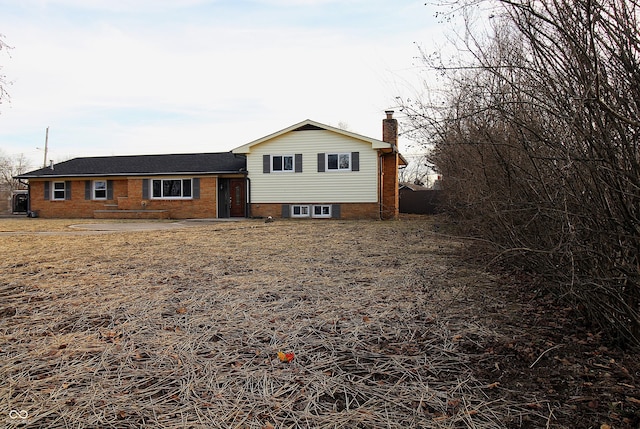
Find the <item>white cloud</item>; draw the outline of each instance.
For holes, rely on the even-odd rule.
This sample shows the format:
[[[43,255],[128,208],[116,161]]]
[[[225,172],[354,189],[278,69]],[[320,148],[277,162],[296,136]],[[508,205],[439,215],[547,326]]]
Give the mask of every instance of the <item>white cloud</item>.
[[[11,90],[12,106],[0,105],[0,148],[8,152],[29,154],[42,143],[45,126],[51,126],[51,155],[57,157],[135,153],[194,152],[228,150],[308,118],[334,125],[341,121],[348,123],[352,131],[379,138],[383,111],[390,107],[398,90],[413,79],[412,57],[418,54],[412,42],[431,38],[432,30],[414,25],[417,12],[429,13],[408,3],[397,2],[396,14],[384,32],[362,21],[356,27],[334,22],[320,22],[309,27],[296,14],[258,23],[261,10],[242,12],[227,9],[230,2],[182,1],[116,1],[53,0],[24,2],[19,10],[0,18],[0,27],[15,48],[2,71],[16,81]],[[136,10],[151,5],[157,10],[188,6],[215,7],[205,16],[158,14],[162,19],[148,19]],[[333,0],[260,0],[270,18],[289,8],[268,9],[270,5],[314,6],[326,11]],[[57,13],[41,15],[28,5],[36,3]],[[110,14],[126,7],[130,15]],[[109,10],[107,15],[91,12],[98,9]],[[376,1],[367,12],[375,15]]]

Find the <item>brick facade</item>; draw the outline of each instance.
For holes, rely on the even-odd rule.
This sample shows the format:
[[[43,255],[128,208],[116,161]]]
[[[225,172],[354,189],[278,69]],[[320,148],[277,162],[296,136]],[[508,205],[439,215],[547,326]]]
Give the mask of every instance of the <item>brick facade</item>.
[[[381,160],[383,167],[383,174],[381,179],[382,187],[382,207],[381,218],[385,220],[398,219],[399,215],[399,179],[398,175],[399,157],[397,153],[390,153],[382,155]]]
[[[398,139],[398,124],[397,120],[393,118],[393,111],[386,111],[386,117],[383,121],[382,129],[383,141],[394,145],[394,150],[390,153],[385,153],[381,156],[382,170],[381,184],[382,204],[381,218],[386,220],[399,218],[399,174],[400,157],[397,151]]]
[[[30,179],[30,197],[31,211],[37,212],[39,217],[48,218],[155,218],[169,218],[174,219],[197,218],[215,218],[217,214],[217,177],[200,177],[200,199],[178,199],[174,200],[156,199],[142,199],[142,178],[129,178],[112,180],[113,188],[113,199],[107,200],[91,200],[85,199],[85,180],[59,178],[55,181],[69,181],[71,185],[71,200],[46,200],[44,196],[44,180]],[[145,212],[156,213],[156,216],[145,216]]]
[[[340,205],[340,219],[380,219],[380,206],[376,203],[334,203]],[[265,218],[270,216],[274,218],[282,218],[282,205],[287,203],[256,203],[250,205],[251,217]],[[313,203],[305,203],[304,205],[313,205]],[[326,203],[321,204],[326,205]]]

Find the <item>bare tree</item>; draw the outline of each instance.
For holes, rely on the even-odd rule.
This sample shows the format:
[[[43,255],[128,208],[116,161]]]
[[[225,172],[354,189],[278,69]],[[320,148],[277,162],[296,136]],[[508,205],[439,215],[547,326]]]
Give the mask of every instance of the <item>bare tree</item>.
[[[597,324],[619,335],[620,341],[640,345],[640,37],[640,4],[623,0],[557,0],[546,2],[523,0],[500,0],[492,2],[455,3],[466,18],[466,31],[460,39],[463,54],[456,64],[446,64],[437,57],[422,55],[426,65],[440,73],[449,91],[441,104],[428,103],[421,100],[402,103],[413,131],[427,137],[436,146],[431,159],[443,174],[452,212],[466,225],[467,231],[494,243],[498,256],[545,277],[558,293],[576,303]],[[473,26],[469,11],[480,5],[491,11],[490,25],[484,29]]]
[[[14,156],[3,154],[5,153],[0,152],[0,184],[2,187],[11,191],[21,189],[25,189],[25,187],[19,180],[14,178],[14,176],[27,172],[31,168],[29,160],[22,154]]]
[[[400,177],[399,178],[400,182],[413,184],[428,187],[430,187],[434,184],[431,177],[434,173],[434,167],[429,160],[429,154],[425,152],[418,154],[405,154],[404,156],[408,161],[408,165],[399,172]]]
[[[0,65],[0,104],[9,99],[9,95],[7,91],[7,88],[11,83],[4,74],[1,73],[2,68]],[[7,51],[12,48],[4,42],[4,35],[0,33],[0,51],[4,50]]]

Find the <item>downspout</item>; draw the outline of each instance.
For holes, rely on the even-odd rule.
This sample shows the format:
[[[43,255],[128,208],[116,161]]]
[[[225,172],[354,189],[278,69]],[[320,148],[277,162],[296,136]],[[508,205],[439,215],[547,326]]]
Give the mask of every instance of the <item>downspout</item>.
[[[249,177],[246,177],[246,199],[245,216],[248,218],[252,217],[251,216],[251,181]]]
[[[384,181],[384,173],[383,158],[382,160],[383,154],[381,151],[378,151],[379,171],[378,179],[379,181],[379,219],[382,220],[383,218],[383,211]]]

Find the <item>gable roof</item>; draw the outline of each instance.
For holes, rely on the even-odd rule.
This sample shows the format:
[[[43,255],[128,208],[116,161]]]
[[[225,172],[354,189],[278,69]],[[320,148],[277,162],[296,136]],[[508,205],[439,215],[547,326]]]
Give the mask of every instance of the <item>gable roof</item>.
[[[89,157],[75,158],[55,165],[51,167],[46,167],[16,176],[19,179],[69,177],[124,176],[192,174],[212,174],[245,172],[246,166],[246,158],[241,155],[237,155],[230,152],[214,153],[122,156],[96,157]]]
[[[308,119],[281,130],[236,148],[232,150],[233,153],[240,154],[250,153],[252,147],[273,139],[290,132],[294,131],[317,130],[326,130],[369,143],[372,145],[372,149],[384,149],[396,151],[398,150],[392,144],[379,140],[364,136],[317,122]]]

